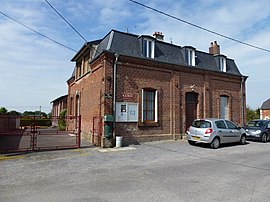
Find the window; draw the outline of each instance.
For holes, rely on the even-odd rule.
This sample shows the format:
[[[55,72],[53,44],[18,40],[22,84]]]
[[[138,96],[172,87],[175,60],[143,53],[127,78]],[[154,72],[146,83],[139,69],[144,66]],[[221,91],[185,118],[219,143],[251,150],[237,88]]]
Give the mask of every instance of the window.
[[[225,120],[226,123],[228,127],[228,129],[237,129],[238,127],[233,123],[229,121]]]
[[[220,118],[225,119],[229,119],[229,112],[228,101],[228,97],[226,96],[220,96]]]
[[[191,49],[187,49],[187,63],[188,65],[195,66],[195,50]]]
[[[216,121],[215,123],[217,127],[217,128],[222,129],[226,129],[226,125],[225,125],[224,121],[220,120],[221,121]]]
[[[157,122],[158,119],[157,118],[158,114],[156,113],[158,112],[157,107],[157,91],[153,89],[142,89],[142,121],[145,122]]]
[[[77,63],[76,68],[76,78],[82,77],[81,76],[81,63]]]
[[[84,66],[83,69],[83,74],[88,72],[89,70],[89,56],[90,58],[89,53],[88,53],[84,56],[83,61]]]
[[[80,97],[78,93],[76,96],[76,107],[75,116],[79,116],[80,114]]]
[[[193,120],[192,126],[198,128],[211,128],[211,122],[203,120],[195,120],[194,122]]]
[[[143,55],[146,57],[150,58],[154,58],[154,56],[155,42],[153,40],[145,39],[143,41]]]
[[[259,121],[250,121],[248,124],[249,127],[259,127],[259,128],[263,126],[267,125],[267,122]]]
[[[73,101],[73,97],[71,97],[70,100],[70,113],[68,114],[73,115],[73,105],[74,105]]]
[[[226,58],[224,57],[219,57],[219,67],[220,71],[224,72],[228,71],[226,69]]]

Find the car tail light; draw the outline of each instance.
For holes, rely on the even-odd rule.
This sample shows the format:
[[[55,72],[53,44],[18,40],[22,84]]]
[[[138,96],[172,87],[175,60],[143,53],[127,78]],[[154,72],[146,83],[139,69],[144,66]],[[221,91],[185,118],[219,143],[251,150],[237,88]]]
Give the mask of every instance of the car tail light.
[[[213,132],[212,128],[208,128],[205,132],[205,134],[211,134]]]
[[[188,127],[187,130],[188,133],[190,131],[190,127]]]

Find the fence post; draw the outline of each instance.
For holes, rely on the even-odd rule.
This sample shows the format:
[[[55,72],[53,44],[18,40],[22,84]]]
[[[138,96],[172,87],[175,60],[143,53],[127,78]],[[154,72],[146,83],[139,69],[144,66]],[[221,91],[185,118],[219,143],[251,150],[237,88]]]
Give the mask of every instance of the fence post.
[[[78,118],[78,148],[82,147],[81,146],[81,115],[79,115]]]

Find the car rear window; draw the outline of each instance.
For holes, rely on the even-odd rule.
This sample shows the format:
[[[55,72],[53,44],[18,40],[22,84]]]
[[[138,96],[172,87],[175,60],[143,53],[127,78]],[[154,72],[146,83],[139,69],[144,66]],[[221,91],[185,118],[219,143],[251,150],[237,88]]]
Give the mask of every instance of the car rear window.
[[[198,128],[211,128],[211,122],[204,120],[195,120],[194,122],[193,120],[192,126]]]

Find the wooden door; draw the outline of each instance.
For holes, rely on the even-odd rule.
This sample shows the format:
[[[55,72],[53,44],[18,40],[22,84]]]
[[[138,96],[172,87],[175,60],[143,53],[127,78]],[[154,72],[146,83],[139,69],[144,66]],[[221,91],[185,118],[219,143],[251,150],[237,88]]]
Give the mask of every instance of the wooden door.
[[[186,93],[186,100],[185,98],[186,102],[186,129],[188,129],[188,127],[192,124],[193,120],[197,118],[197,111],[198,99],[198,95],[197,93],[189,92],[191,93]]]

